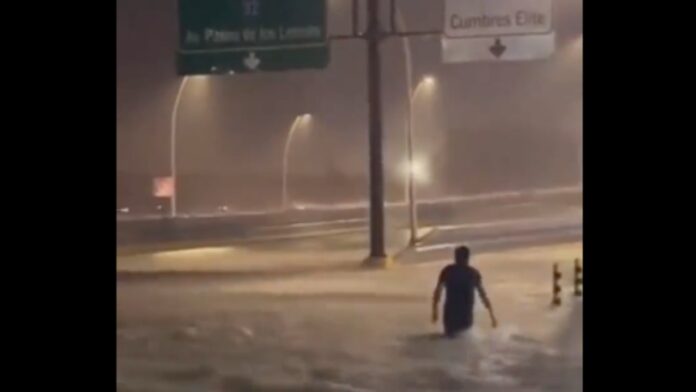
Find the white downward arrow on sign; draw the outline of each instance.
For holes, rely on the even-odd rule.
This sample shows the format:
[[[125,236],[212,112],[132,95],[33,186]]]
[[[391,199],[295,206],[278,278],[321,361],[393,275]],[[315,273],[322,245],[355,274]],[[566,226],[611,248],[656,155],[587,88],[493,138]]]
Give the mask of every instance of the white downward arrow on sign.
[[[255,52],[250,52],[248,56],[244,58],[244,62],[245,66],[251,70],[255,70],[257,68],[261,61],[256,57]]]

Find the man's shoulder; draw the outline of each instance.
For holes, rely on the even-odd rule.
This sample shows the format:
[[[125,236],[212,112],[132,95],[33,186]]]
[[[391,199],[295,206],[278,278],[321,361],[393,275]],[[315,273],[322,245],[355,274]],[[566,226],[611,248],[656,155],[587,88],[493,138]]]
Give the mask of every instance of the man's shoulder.
[[[440,270],[440,274],[445,274],[452,270],[452,267],[455,265],[453,264],[449,264],[445,266]]]
[[[468,268],[469,268],[470,273],[476,277],[476,278],[480,278],[481,276],[481,274],[478,269],[477,269],[473,267],[469,266]]]
[[[441,277],[445,277],[446,275],[450,274],[452,270],[455,266],[454,264],[450,264],[445,266],[444,266],[441,271],[440,274]]]

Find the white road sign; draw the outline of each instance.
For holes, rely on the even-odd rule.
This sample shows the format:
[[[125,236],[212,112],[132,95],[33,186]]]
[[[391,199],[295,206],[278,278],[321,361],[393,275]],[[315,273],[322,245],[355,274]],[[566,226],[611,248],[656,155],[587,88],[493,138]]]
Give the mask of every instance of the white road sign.
[[[544,34],[551,32],[552,7],[551,0],[445,0],[445,15],[444,26],[445,38],[497,37],[511,35]]]
[[[555,35],[551,22],[552,13],[551,0],[446,0],[445,6],[444,35],[442,39],[443,62],[450,63],[481,61],[512,61],[548,58],[555,50]]]

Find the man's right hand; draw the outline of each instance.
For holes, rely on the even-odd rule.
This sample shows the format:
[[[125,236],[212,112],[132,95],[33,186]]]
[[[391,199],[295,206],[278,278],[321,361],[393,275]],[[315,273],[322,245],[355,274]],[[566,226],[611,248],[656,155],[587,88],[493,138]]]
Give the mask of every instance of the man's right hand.
[[[492,328],[497,328],[498,324],[498,322],[492,310],[490,310],[490,314],[491,320]]]
[[[432,314],[432,322],[435,323],[438,321],[438,312],[436,308],[434,308]]]

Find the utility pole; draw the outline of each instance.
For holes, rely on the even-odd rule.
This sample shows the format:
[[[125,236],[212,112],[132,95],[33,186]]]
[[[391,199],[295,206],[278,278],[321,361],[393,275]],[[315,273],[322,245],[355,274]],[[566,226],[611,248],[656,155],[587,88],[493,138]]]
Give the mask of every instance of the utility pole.
[[[367,44],[367,58],[369,121],[368,133],[369,137],[370,231],[370,252],[364,264],[373,267],[386,267],[392,262],[386,253],[385,244],[384,201],[383,131],[382,115],[380,43],[386,38],[392,36],[442,36],[442,30],[405,32],[397,31],[395,19],[396,9],[396,0],[390,0],[390,31],[385,31],[381,28],[379,15],[380,7],[380,0],[367,0],[367,30],[362,34],[358,32],[359,18],[358,6],[360,1],[352,0],[352,34],[346,35],[336,35],[329,38],[333,40],[354,39],[364,39]]]
[[[384,37],[384,33],[381,28],[379,18],[379,0],[367,0],[368,25],[365,37],[367,42],[368,90],[369,120],[369,163],[370,185],[370,254],[365,264],[377,266],[385,266],[389,264],[385,249],[384,230],[384,190],[383,141],[382,107],[381,86],[381,63],[379,47]]]

